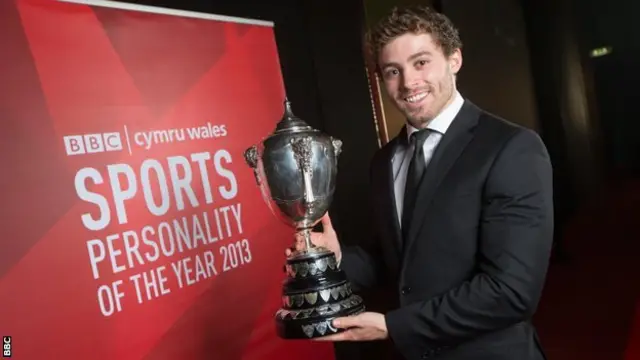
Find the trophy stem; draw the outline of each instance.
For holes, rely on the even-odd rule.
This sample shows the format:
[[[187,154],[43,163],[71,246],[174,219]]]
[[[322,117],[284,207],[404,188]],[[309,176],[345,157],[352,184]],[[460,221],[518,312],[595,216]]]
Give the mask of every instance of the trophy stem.
[[[308,251],[314,247],[314,246],[311,240],[311,229],[303,229],[302,232],[305,244],[305,251]]]

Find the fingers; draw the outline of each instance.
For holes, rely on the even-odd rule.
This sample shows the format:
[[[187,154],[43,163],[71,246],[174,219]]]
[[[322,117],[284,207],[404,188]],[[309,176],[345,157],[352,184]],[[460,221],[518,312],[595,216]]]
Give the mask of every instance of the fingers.
[[[325,233],[334,231],[331,220],[327,211],[321,220],[324,229],[324,233],[315,232],[311,232],[310,236],[311,238],[311,243],[316,246],[326,246],[325,241],[327,240],[323,240],[323,234]],[[287,257],[291,255],[294,249],[299,251],[305,249],[305,242],[304,238],[302,234],[299,233],[295,235],[295,243],[292,249],[286,249],[285,254]]]
[[[329,231],[333,231],[333,228],[331,220],[328,212],[322,217],[321,221],[323,228],[325,232]]]
[[[311,235],[311,241],[313,245],[318,246],[323,246],[325,245],[323,240],[322,239],[322,233],[314,232],[313,232],[309,235]],[[303,236],[299,234],[296,234],[296,238],[295,247],[296,250],[303,250],[305,247],[305,241]]]
[[[298,234],[297,233],[295,239],[296,239],[294,247],[297,250],[303,250],[305,246],[305,243],[304,238],[302,235]]]
[[[363,338],[362,329],[353,328],[355,329],[350,329],[339,333],[320,337],[314,339],[312,340],[319,341],[330,341],[334,342],[343,341],[357,341]]]
[[[354,316],[347,316],[334,319],[332,323],[334,327],[342,329],[346,329],[348,328],[362,326],[362,322],[361,317],[360,318],[358,314]]]
[[[349,331],[345,331],[345,332],[315,338],[312,340],[319,341],[345,341],[349,340],[353,338],[353,334],[349,333]]]
[[[315,245],[322,245],[322,233],[318,233],[314,232],[315,233],[311,233],[311,242]],[[303,242],[304,244],[304,241]]]

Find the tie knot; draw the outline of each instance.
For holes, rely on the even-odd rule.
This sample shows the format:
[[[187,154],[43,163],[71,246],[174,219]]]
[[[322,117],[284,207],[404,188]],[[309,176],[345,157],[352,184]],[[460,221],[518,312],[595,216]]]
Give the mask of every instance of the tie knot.
[[[428,129],[422,129],[420,130],[415,132],[411,134],[410,139],[410,143],[413,145],[419,145],[424,144],[431,131]]]

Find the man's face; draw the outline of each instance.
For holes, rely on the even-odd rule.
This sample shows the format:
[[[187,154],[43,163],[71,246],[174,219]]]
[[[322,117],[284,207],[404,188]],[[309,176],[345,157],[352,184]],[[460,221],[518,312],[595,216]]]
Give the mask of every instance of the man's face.
[[[443,52],[441,47],[433,41],[431,35],[424,33],[417,34],[407,33],[396,38],[383,47],[379,54],[379,64],[385,86],[387,92],[398,108],[406,117],[410,124],[417,128],[423,128],[434,118],[452,101],[455,90],[455,75],[460,69],[462,62],[462,57],[459,48],[447,58]]]

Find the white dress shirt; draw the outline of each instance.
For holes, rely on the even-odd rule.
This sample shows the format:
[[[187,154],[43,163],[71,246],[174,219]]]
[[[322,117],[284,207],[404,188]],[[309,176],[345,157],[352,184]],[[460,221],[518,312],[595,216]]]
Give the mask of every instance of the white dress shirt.
[[[433,153],[443,136],[459,112],[464,102],[465,101],[457,90],[453,102],[446,107],[443,111],[428,124],[427,128],[432,131],[424,143],[423,148],[425,160],[427,165],[430,161]],[[412,157],[413,149],[406,146],[399,146],[396,151],[392,160],[394,183],[395,200],[399,223],[401,227],[402,213],[405,187],[408,169]],[[418,130],[407,123],[407,136],[411,136],[412,133]]]

